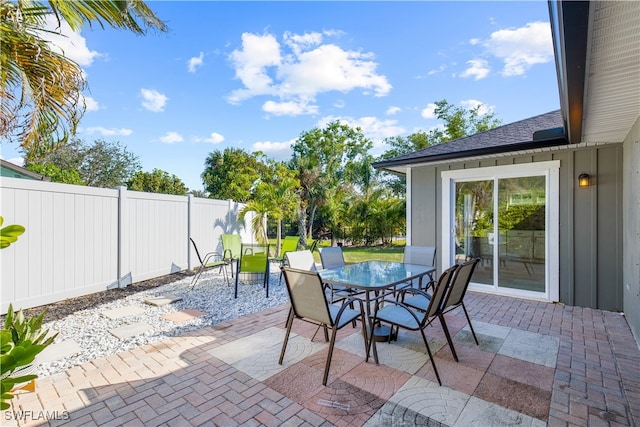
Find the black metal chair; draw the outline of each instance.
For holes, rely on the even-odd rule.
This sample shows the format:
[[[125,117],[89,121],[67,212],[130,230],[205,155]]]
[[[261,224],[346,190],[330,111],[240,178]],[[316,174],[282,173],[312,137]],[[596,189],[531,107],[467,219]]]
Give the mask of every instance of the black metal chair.
[[[207,253],[204,257],[201,256],[197,246],[195,242],[192,238],[189,238],[193,246],[200,264],[198,267],[196,272],[192,279],[191,284],[191,289],[194,288],[201,275],[205,269],[210,268],[219,267],[224,273],[225,279],[229,285],[229,280],[227,275],[226,266],[229,265],[223,258],[222,254],[214,252]]]

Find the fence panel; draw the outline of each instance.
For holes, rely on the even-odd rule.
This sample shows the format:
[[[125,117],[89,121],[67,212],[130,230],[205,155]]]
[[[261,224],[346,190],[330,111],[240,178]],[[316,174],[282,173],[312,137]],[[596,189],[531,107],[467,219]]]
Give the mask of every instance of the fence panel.
[[[0,214],[4,217],[4,225],[19,224],[26,228],[25,233],[11,246],[0,251],[0,260],[2,284],[1,312],[5,312],[9,302],[13,302],[15,307],[31,307],[105,289],[116,281],[117,263],[116,253],[117,249],[117,191],[113,190],[8,178],[2,178]]]
[[[196,198],[192,196],[175,196],[129,191],[125,189],[105,189],[2,177],[0,189],[0,213],[4,218],[4,225],[21,224],[27,231],[14,244],[0,251],[0,267],[1,289],[0,310],[5,313],[10,302],[16,308],[28,308],[129,284],[195,267],[198,261],[188,245],[190,236],[207,252],[219,249],[220,234],[228,232],[241,233],[243,241],[252,241],[252,231],[237,222],[237,215],[243,205],[236,202]]]

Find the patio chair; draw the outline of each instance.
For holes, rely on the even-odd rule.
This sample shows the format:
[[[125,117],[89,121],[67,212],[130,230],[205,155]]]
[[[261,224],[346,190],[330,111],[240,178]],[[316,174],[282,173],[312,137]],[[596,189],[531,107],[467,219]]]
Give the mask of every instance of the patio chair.
[[[246,274],[263,275],[262,285],[266,290],[266,297],[269,297],[269,244],[241,244],[241,248],[240,255],[236,262],[237,269],[236,267],[235,287],[234,298],[237,298],[240,274]]]
[[[233,278],[233,264],[236,262],[240,255],[241,247],[241,238],[239,234],[222,234],[221,236],[223,251],[223,258],[231,267],[231,275]]]
[[[469,285],[471,278],[476,267],[480,261],[480,258],[475,258],[460,265],[451,285],[450,290],[444,301],[442,309],[442,315],[460,306],[462,307],[474,339],[476,344],[479,345],[479,343],[474,330],[469,316],[463,301],[465,295]],[[443,315],[441,321],[445,329],[446,326]],[[454,350],[452,349],[456,362],[458,360]]]
[[[320,256],[322,264],[323,269],[328,269],[332,268],[341,267],[345,265],[345,263],[342,248],[338,246],[333,247],[328,247],[320,249]]]
[[[437,248],[433,246],[417,246],[409,245],[404,247],[403,262],[409,264],[435,266]],[[418,280],[413,280],[407,283],[411,286],[420,289],[428,289],[433,286],[434,282],[433,273],[428,273],[429,281],[424,287],[422,277]]]
[[[436,376],[440,385],[442,385],[424,330],[436,317],[440,317],[444,299],[449,289],[451,280],[459,266],[456,264],[443,272],[434,288],[433,295],[430,296],[423,291],[412,287],[407,287],[401,291],[402,295],[407,294],[421,295],[429,300],[429,304],[425,311],[413,309],[399,300],[393,299],[383,299],[384,306],[381,307],[381,303],[377,301],[372,319],[373,324],[380,322],[389,323],[392,327],[396,327],[416,331],[420,331]],[[378,355],[375,340],[370,338],[367,347],[367,362],[370,350],[373,342],[374,355]],[[452,349],[452,344],[446,328],[445,334]]]
[[[328,247],[320,249],[320,256],[323,269],[343,267],[345,264],[342,248],[338,246],[334,247]],[[356,294],[354,290],[344,286],[334,285],[328,285],[330,292],[330,296],[331,302],[339,301]]]
[[[471,260],[458,265],[458,268],[451,282],[450,288],[449,292],[445,295],[440,312],[438,315],[449,344],[454,359],[458,361],[457,354],[453,345],[445,319],[444,314],[460,306],[462,306],[476,344],[479,345],[477,338],[466,309],[463,303],[463,299],[469,284],[472,275],[475,268],[481,259],[475,258]],[[411,308],[419,310],[426,311],[430,302],[428,296],[420,295],[415,295],[411,297],[404,299],[403,303]]]
[[[229,285],[229,282],[226,269],[225,267],[229,264],[224,260],[222,255],[216,252],[211,252],[202,257],[195,242],[192,238],[189,238],[193,246],[200,264],[193,278],[192,279],[190,289],[194,288],[203,271],[208,268],[219,267],[224,273],[225,279]]]
[[[286,266],[296,269],[310,271],[315,271],[317,270],[315,262],[313,255],[311,251],[307,249],[307,250],[288,252],[285,254],[286,262]]]
[[[296,251],[298,247],[299,241],[300,240],[299,236],[285,236],[282,242],[280,253],[277,257],[270,258],[270,261],[279,262],[281,267],[285,265],[286,261],[285,256],[288,252]],[[281,271],[279,282],[281,282],[282,278],[282,273]]]
[[[330,304],[326,298],[322,281],[317,272],[294,269],[287,267],[283,267],[284,276],[291,304],[287,321],[286,331],[278,364],[282,365],[294,318],[324,327],[325,340],[329,340],[327,328],[331,328],[331,337],[324,372],[322,384],[326,385],[337,332],[340,329],[359,318],[361,321],[365,352],[367,347],[367,336],[363,302],[354,298],[346,301],[340,306]],[[358,303],[359,309],[349,308],[349,304]]]

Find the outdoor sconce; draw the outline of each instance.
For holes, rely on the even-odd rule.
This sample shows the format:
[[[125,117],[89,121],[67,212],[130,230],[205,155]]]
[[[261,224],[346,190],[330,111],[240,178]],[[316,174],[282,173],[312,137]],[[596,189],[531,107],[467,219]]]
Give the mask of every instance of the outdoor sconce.
[[[578,179],[579,187],[589,187],[590,185],[590,175],[586,173],[583,173],[579,175]]]

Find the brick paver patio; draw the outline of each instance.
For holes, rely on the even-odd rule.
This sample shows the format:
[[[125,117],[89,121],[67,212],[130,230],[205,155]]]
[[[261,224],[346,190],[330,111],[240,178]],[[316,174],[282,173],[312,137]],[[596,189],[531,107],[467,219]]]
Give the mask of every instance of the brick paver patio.
[[[622,314],[469,292],[465,301],[481,344],[475,346],[462,312],[455,311],[446,315],[460,361],[455,363],[438,322],[426,330],[444,386],[439,387],[418,333],[401,333],[396,343],[378,343],[380,365],[364,361],[364,348],[359,328],[346,327],[339,334],[326,388],[320,384],[328,346],[319,333],[314,342],[309,341],[316,329],[302,322],[295,322],[283,366],[277,364],[288,309],[287,305],[110,356],[38,380],[36,393],[20,393],[14,400],[12,411],[4,412],[1,425],[129,426],[235,426],[239,425],[298,426],[410,426],[414,425],[483,426],[517,425],[530,426],[640,426],[640,352]]]

